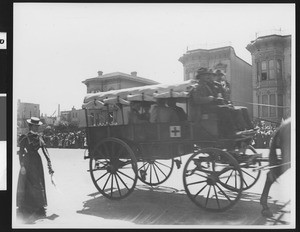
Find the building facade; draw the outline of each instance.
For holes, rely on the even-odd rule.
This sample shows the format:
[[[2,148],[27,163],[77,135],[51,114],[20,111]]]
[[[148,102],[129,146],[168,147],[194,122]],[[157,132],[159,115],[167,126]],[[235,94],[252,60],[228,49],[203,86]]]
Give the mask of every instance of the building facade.
[[[137,72],[131,72],[131,75],[120,72],[116,72],[105,74],[104,73],[104,76],[102,71],[98,71],[98,76],[93,78],[85,79],[87,80],[82,81],[87,87],[87,93],[105,92],[105,91],[121,89],[148,85],[158,84],[159,83],[145,78],[139,77],[137,76]]]
[[[218,48],[210,49],[202,49],[188,50],[184,55],[179,58],[179,60],[183,65],[184,73],[184,80],[194,79],[197,71],[201,67],[205,67],[214,70],[220,69],[226,75],[226,79],[230,86],[231,92],[230,97],[234,104],[244,106],[248,108],[250,116],[254,115],[253,114],[253,109],[252,100],[253,96],[252,85],[252,66],[248,63],[237,56],[232,46],[227,46]]]
[[[39,117],[40,119],[40,108],[39,104],[31,103],[27,103],[21,102],[21,100],[19,98],[17,105],[17,117],[18,133],[24,133],[25,130],[26,132],[27,124],[26,119],[28,119],[32,117]]]
[[[71,111],[61,111],[60,114],[60,121],[64,121],[70,123],[68,124],[73,123],[74,125],[78,125],[79,128],[81,128],[85,126],[86,124],[85,111],[82,109],[75,109],[75,107],[73,107]]]
[[[158,82],[148,79],[137,76],[137,72],[133,72],[129,75],[121,72],[116,72],[105,74],[103,76],[103,71],[98,71],[98,76],[93,78],[87,79],[81,82],[87,86],[87,93],[105,92],[107,91],[120,89],[150,85],[159,84]],[[120,113],[115,106],[110,109],[109,115],[106,110],[89,110],[88,121],[89,125],[99,125],[108,121],[108,120],[112,120],[112,123],[123,123],[120,121]],[[127,121],[127,113],[124,108],[124,120]],[[82,126],[86,126],[85,114],[83,114],[84,119]],[[82,109],[83,113],[86,112]]]
[[[252,75],[253,95],[253,101],[255,105],[254,110],[254,117],[273,122],[280,122],[284,117],[284,119],[290,116],[291,98],[291,35],[283,35],[271,34],[273,35],[262,36],[257,38],[249,43],[246,48],[252,54]],[[273,105],[277,107],[272,107]]]

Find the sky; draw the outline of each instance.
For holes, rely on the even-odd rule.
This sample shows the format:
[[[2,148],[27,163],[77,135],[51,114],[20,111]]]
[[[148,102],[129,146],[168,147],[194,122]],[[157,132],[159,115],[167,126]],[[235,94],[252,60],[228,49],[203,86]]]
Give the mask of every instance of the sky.
[[[13,97],[15,106],[18,99],[24,102],[40,104],[40,111],[45,115],[57,115],[58,103],[61,110],[70,110],[73,106],[77,109],[81,108],[86,91],[86,86],[81,82],[86,79],[96,77],[99,70],[104,74],[114,72],[130,73],[135,70],[138,76],[154,80],[163,83],[171,83],[183,81],[183,64],[177,60],[186,52],[187,48],[206,48],[210,46],[220,47],[231,45],[239,57],[251,64],[251,54],[245,47],[254,39],[257,32],[266,32],[280,29],[286,34],[295,35],[295,4],[289,4],[161,4],[147,4],[61,3],[14,3],[13,74]]]

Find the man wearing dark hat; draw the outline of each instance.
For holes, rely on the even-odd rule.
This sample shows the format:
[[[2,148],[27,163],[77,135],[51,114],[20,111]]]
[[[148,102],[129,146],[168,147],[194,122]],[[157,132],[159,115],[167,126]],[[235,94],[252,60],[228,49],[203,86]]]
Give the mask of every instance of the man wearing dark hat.
[[[235,124],[233,115],[233,111],[232,107],[228,106],[229,105],[224,104],[224,100],[221,95],[222,95],[222,87],[213,80],[216,74],[206,68],[200,68],[197,73],[196,78],[198,84],[192,93],[192,98],[195,105],[201,106],[201,114],[210,112],[218,114],[218,127],[220,130],[220,136],[227,138],[233,138],[237,137],[236,133],[238,129]]]
[[[20,215],[23,219],[45,217],[46,215],[45,207],[47,206],[47,202],[45,184],[43,167],[41,158],[38,151],[41,148],[45,156],[47,161],[49,174],[51,175],[51,180],[54,185],[53,176],[54,172],[52,168],[51,161],[43,140],[41,136],[38,132],[39,126],[43,124],[38,117],[32,117],[27,120],[29,131],[27,134],[21,135],[20,140],[19,138],[20,149],[18,152],[21,169],[20,170],[17,188],[17,203],[18,211]]]
[[[239,130],[249,130],[254,128],[254,126],[250,119],[248,111],[249,110],[245,107],[241,106],[232,106],[235,111],[234,110],[235,115],[234,115],[236,123],[237,123]],[[227,104],[231,104],[230,97],[230,88],[229,84],[226,80],[225,78],[225,74],[220,70],[216,70],[214,71],[215,75],[215,83],[218,83],[220,87],[219,86],[223,99],[224,97],[225,102],[223,103]]]
[[[230,86],[228,82],[225,78],[225,74],[220,70],[218,69],[214,71],[215,77],[214,76],[214,81],[218,86],[219,84],[220,91],[221,89],[222,96],[224,99],[225,100],[228,102],[230,101]]]

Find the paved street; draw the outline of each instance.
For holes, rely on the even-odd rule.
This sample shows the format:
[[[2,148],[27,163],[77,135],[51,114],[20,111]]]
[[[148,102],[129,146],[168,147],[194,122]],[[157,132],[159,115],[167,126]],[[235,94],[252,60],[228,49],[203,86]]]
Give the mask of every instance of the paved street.
[[[260,213],[261,209],[259,202],[260,194],[264,184],[266,171],[263,171],[261,176],[255,186],[243,192],[241,199],[234,207],[227,211],[220,213],[207,212],[198,207],[189,199],[184,191],[182,176],[183,167],[188,156],[181,157],[183,165],[178,170],[175,165],[171,177],[164,183],[158,187],[151,188],[139,181],[133,193],[123,200],[112,201],[99,194],[92,182],[88,169],[89,160],[83,160],[84,150],[80,149],[49,149],[50,154],[55,172],[57,187],[52,186],[46,167],[44,157],[43,159],[45,171],[47,196],[48,200],[47,218],[38,220],[31,224],[22,224],[15,216],[15,201],[13,201],[13,228],[27,227],[38,228],[110,228],[165,227],[190,227],[194,228],[217,227],[225,228],[240,227],[261,227],[272,226],[277,228],[290,226],[291,220],[291,198],[289,189],[291,183],[290,179],[291,171],[286,172],[272,187],[270,192],[269,205],[274,213],[274,217],[270,219],[263,218]],[[14,184],[13,199],[15,194],[19,168],[18,156],[14,156],[13,182]],[[257,150],[266,154],[268,150]]]

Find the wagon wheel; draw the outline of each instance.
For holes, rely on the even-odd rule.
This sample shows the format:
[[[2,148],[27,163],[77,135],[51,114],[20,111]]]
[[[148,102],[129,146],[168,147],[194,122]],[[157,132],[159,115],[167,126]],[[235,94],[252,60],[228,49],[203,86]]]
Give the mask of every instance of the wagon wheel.
[[[241,195],[243,184],[243,175],[238,163],[229,153],[215,148],[206,148],[195,153],[190,157],[185,165],[183,173],[183,181],[185,190],[189,198],[198,206],[206,210],[216,212],[222,212],[232,207],[239,199]]]
[[[172,172],[174,164],[174,159],[163,160],[147,159],[145,160],[138,161],[138,178],[144,183],[151,186],[155,186],[160,184],[164,182],[168,179]]]
[[[253,170],[261,166],[261,161],[257,159],[255,159],[249,160],[249,157],[254,154],[257,154],[257,152],[253,146],[249,145],[248,145],[243,149],[242,148],[241,153],[242,157],[246,157],[246,159],[244,159],[244,161],[239,162],[243,175],[243,190],[247,190],[251,188],[258,180],[260,176],[261,172],[261,170]]]
[[[133,152],[129,146],[123,141],[119,139],[115,138],[106,138],[97,144],[92,155],[90,159],[90,172],[92,180],[95,186],[102,195],[110,199],[116,200],[121,199],[126,197],[133,191],[137,181],[137,168],[136,159]]]

